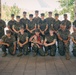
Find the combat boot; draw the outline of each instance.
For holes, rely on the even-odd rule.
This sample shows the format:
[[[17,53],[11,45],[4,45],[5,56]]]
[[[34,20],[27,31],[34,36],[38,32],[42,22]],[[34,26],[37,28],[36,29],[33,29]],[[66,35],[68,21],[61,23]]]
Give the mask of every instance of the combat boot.
[[[69,53],[65,53],[66,59],[66,60],[70,60],[70,56]]]

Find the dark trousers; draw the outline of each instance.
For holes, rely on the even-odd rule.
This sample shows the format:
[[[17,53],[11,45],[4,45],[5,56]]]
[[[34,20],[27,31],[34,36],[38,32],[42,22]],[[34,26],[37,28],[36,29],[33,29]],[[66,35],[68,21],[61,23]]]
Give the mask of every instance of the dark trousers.
[[[55,44],[51,46],[45,47],[45,53],[48,53],[48,50],[50,50],[50,56],[55,56],[56,52],[56,45]]]

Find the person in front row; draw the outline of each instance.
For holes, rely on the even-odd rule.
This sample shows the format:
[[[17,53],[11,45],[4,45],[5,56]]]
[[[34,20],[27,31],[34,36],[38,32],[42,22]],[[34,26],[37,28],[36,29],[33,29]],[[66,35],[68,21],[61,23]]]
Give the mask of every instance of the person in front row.
[[[44,55],[48,55],[48,50],[50,50],[50,56],[55,56],[56,52],[56,37],[54,33],[54,29],[52,28],[50,29],[49,30],[49,35],[45,37],[44,45],[45,47],[45,52],[46,54]]]
[[[7,30],[6,33],[6,35],[2,36],[2,43],[1,41],[2,47],[2,51],[4,52],[2,56],[3,57],[5,57],[7,54],[6,49],[8,49],[8,51],[11,55],[15,55],[16,49],[16,41],[14,36],[12,35],[10,30]]]
[[[44,56],[45,54],[45,52],[43,50],[43,39],[40,35],[40,31],[38,30],[39,29],[35,30],[35,35],[32,36],[29,41],[32,43],[31,46],[32,44],[33,56],[36,56],[38,52],[40,54],[38,55]]]
[[[17,56],[19,57],[23,55],[23,54],[26,55],[28,54],[28,34],[23,31],[25,30],[23,25],[22,27],[21,25],[20,29],[20,33],[18,35],[18,44],[19,54]]]

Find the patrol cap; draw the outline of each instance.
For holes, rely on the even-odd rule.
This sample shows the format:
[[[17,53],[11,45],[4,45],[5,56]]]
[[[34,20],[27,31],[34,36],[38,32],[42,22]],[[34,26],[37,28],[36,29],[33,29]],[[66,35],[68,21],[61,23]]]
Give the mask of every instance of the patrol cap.
[[[45,16],[45,14],[43,13],[41,13],[41,16]]]
[[[29,17],[33,17],[33,14],[29,14]]]
[[[55,13],[55,16],[59,16],[59,14],[57,13]]]
[[[6,30],[6,34],[10,34],[12,32],[10,30]]]
[[[47,13],[52,14],[52,12],[50,11]]]
[[[11,14],[11,17],[14,17],[14,14]]]
[[[16,18],[20,18],[20,16],[16,16]]]
[[[36,29],[35,32],[40,32],[40,30],[38,29]]]
[[[36,10],[35,13],[38,13],[40,11]]]
[[[24,11],[23,14],[24,14],[28,13]]]
[[[64,14],[64,16],[67,16],[67,14]]]

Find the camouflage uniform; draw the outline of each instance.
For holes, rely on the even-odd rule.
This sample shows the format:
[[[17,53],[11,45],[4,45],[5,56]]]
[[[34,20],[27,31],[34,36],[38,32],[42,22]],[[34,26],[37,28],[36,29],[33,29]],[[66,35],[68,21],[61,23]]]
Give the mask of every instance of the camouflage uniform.
[[[28,35],[29,34],[25,33],[22,35],[20,32],[18,35],[18,39],[20,43],[24,43],[26,40],[27,37],[28,39]],[[18,46],[20,54],[21,52],[22,54],[22,48],[23,50],[25,55],[29,54],[28,53],[28,43],[26,44],[22,47]]]
[[[72,51],[74,56],[76,56],[76,44],[74,42],[73,45],[73,51]],[[71,36],[73,40],[74,39],[76,42],[76,31],[74,32],[73,32]]]
[[[43,56],[45,55],[45,52],[43,50],[43,46],[35,43],[31,43],[33,44],[32,50],[33,48],[34,53],[36,53],[36,56],[38,52],[41,56]],[[40,35],[38,36],[34,35],[37,37],[37,41],[41,41],[39,42],[43,41],[43,39]]]
[[[2,20],[0,18],[0,40],[4,34],[4,28],[6,27],[6,23]]]
[[[64,53],[69,53],[69,41],[66,45],[63,41],[59,40],[59,50],[58,48],[59,52],[59,54],[62,56],[66,54]],[[59,29],[57,33],[59,36],[60,34],[60,37],[64,40],[68,40],[68,38],[70,35],[70,34],[69,30],[65,29],[64,31],[61,29]]]
[[[45,52],[48,53],[49,48],[50,50],[50,56],[55,56],[56,52],[56,44],[46,47],[45,48]],[[46,35],[45,40],[47,44],[52,43],[55,39],[56,41],[56,36],[55,35],[51,36],[49,36],[51,35],[47,36]]]
[[[9,37],[8,39],[7,35],[5,35],[2,37],[2,41],[5,43],[8,43],[9,45],[9,47],[5,46],[7,45],[2,45],[2,50],[5,54],[6,52],[6,48],[8,48],[8,52],[12,55],[13,55],[14,48],[14,44],[16,41],[14,36],[12,34],[10,39]]]

